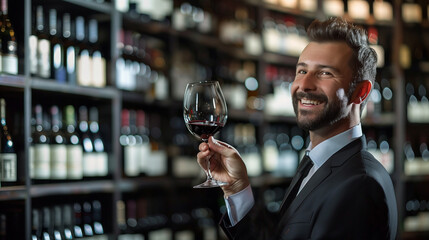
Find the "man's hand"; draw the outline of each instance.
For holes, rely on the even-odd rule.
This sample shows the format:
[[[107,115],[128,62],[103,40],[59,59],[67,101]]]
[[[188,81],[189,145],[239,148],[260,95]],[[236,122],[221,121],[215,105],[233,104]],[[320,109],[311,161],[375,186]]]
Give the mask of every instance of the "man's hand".
[[[210,168],[213,178],[220,181],[228,183],[228,185],[221,187],[224,192],[225,197],[229,196],[242,190],[250,184],[247,173],[246,167],[238,151],[234,148],[226,143],[217,140],[210,136],[208,143],[203,142],[199,146],[200,151],[197,155],[197,160],[200,166],[207,171],[207,160],[210,159]]]

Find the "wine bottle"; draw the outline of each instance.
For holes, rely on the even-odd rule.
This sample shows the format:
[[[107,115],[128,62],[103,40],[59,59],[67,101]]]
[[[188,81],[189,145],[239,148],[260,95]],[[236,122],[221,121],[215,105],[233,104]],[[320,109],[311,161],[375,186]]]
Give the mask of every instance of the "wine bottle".
[[[32,222],[31,239],[34,240],[41,240],[41,229],[42,225],[41,224],[41,217],[40,213],[38,209],[33,209],[32,212]]]
[[[135,138],[131,138],[130,133],[131,135],[130,122],[130,110],[126,109],[123,109],[121,115],[121,123],[122,125],[121,130],[120,143],[123,147],[123,152],[124,172],[125,176],[136,176],[140,173],[140,169],[136,167],[136,160],[135,155],[133,152],[134,147],[135,143]]]
[[[65,66],[66,70],[66,75],[67,83],[71,85],[76,85],[76,53],[77,55],[75,43],[73,39],[75,35],[73,30],[76,29],[72,27],[72,25],[71,18],[69,13],[64,13],[63,16],[63,42]]]
[[[2,55],[1,60],[1,72],[9,74],[18,74],[18,58],[17,53],[18,45],[16,40],[15,33],[14,29],[8,15],[8,5],[7,0],[1,0],[2,14],[2,23],[1,30],[2,34],[1,41],[1,51]]]
[[[48,131],[45,127],[43,119],[43,110],[41,105],[37,104],[34,108],[35,124],[32,131],[32,143],[30,147],[30,173],[32,178],[37,179],[50,179],[50,154],[49,135]]]
[[[279,146],[279,159],[278,166],[276,169],[275,174],[282,176],[292,177],[295,172],[298,165],[299,159],[299,155],[298,153],[301,149],[304,141],[301,135],[293,128],[291,131],[291,138],[285,133],[279,133],[276,137],[277,142]]]
[[[93,201],[92,202],[92,213],[93,223],[93,227],[95,238],[95,239],[100,240],[107,240],[107,236],[104,231],[104,228],[102,222],[102,206],[100,202],[101,201],[95,200]]]
[[[138,155],[140,156],[139,165],[140,172],[144,174],[145,173],[147,172],[148,166],[150,164],[151,144],[150,146],[149,129],[147,128],[146,121],[146,117],[147,117],[146,113],[142,110],[137,110],[136,113],[136,117],[138,132],[138,134],[141,138],[142,142],[140,146],[139,145]]]
[[[99,122],[99,115],[97,107],[91,107],[89,114],[89,128],[95,154],[95,161],[94,172],[95,176],[106,176],[108,173],[108,156],[105,150],[104,141],[100,133]]]
[[[56,79],[57,82],[62,83],[66,83],[66,73],[64,65],[64,55],[63,44],[60,37],[59,24],[60,21],[57,20],[57,13],[56,9],[49,9],[49,29],[51,45],[51,76]]]
[[[79,43],[79,51],[77,55],[77,64],[76,69],[77,73],[76,78],[77,76],[77,84],[81,86],[90,86],[91,84],[93,74],[92,73],[92,63],[90,54],[89,49],[87,45],[87,38],[85,32],[85,19],[81,16],[77,16],[75,22],[76,20],[76,38]]]
[[[67,240],[71,240],[74,239],[73,236],[73,213],[71,205],[67,204],[66,204],[62,206],[63,225],[63,230],[62,228],[64,238]]]
[[[79,109],[79,133],[81,138],[81,142],[83,149],[83,156],[82,160],[83,172],[83,177],[91,177],[95,176],[97,165],[97,161],[94,149],[93,143],[90,137],[88,118],[88,108],[85,106],[80,106]]]
[[[386,77],[388,76],[383,76],[381,80],[380,84],[382,91],[381,90],[382,96],[382,102],[383,112],[386,113],[391,113],[394,111],[393,100],[393,93],[391,85],[389,79]]]
[[[32,29],[31,34],[29,37],[29,49],[30,67],[29,65],[30,70],[30,74],[33,76],[37,76],[38,74],[38,48],[37,50],[38,44],[38,40],[37,21],[38,17],[37,16],[37,10],[33,8],[32,21]]]
[[[36,12],[37,18],[36,20],[37,24],[37,36],[38,40],[37,47],[37,52],[38,76],[44,78],[50,78],[51,76],[50,45],[49,36],[47,33],[47,28],[45,27],[44,20],[45,22],[43,6],[39,5],[37,8],[37,14]]]
[[[135,110],[130,110],[129,113],[129,127],[130,131],[128,136],[129,142],[126,151],[126,155],[125,159],[127,159],[127,175],[130,176],[138,176],[141,172],[139,166],[140,161],[141,161],[144,156],[141,156],[140,153],[141,144],[143,144],[143,138],[139,135],[137,125],[137,115]]]
[[[50,210],[54,213],[52,214],[53,228],[53,234],[54,240],[64,240],[66,239],[64,235],[63,226],[63,213],[61,207],[62,206],[56,205]]]
[[[51,110],[51,114],[52,120],[51,125],[50,148],[51,170],[51,179],[67,179],[67,149],[65,143],[65,136],[62,130],[62,122],[60,117],[61,115],[59,109],[57,105],[53,105],[50,110]]]
[[[73,206],[73,239],[80,239],[84,237],[84,233],[82,227],[82,208],[80,204],[78,203],[74,203]]]
[[[80,137],[77,129],[75,109],[73,105],[67,105],[65,108],[65,117],[66,131],[67,131],[66,135],[67,161],[66,159],[67,165],[67,179],[83,179],[83,168],[82,164],[83,158],[83,149],[80,141]]]
[[[54,240],[54,238],[52,234],[53,231],[51,221],[52,223],[51,213],[50,209],[47,207],[43,207],[42,212],[43,210],[43,214],[42,216],[43,220],[42,227],[42,236],[43,240]]]
[[[0,122],[2,129],[0,132],[1,136],[0,137],[0,165],[1,183],[9,185],[10,184],[17,181],[17,155],[15,151],[13,141],[11,136],[9,133],[8,127],[6,121],[6,104],[5,99],[1,98],[0,101]]]
[[[384,66],[385,62],[385,51],[382,45],[378,44],[378,40],[379,36],[378,31],[375,27],[370,27],[368,30],[368,36],[370,45],[375,51],[377,55],[377,66],[378,68],[382,68]]]
[[[90,85],[95,87],[99,87],[101,88],[106,86],[106,61],[101,51],[98,47],[99,46],[98,37],[98,24],[97,20],[93,19],[89,20],[89,41],[92,47],[93,47],[91,56],[92,62],[92,67],[91,65],[92,71],[91,81]]]
[[[94,234],[94,231],[92,227],[92,207],[90,203],[88,202],[84,202],[82,205],[82,217],[83,229],[85,238],[92,238]]]

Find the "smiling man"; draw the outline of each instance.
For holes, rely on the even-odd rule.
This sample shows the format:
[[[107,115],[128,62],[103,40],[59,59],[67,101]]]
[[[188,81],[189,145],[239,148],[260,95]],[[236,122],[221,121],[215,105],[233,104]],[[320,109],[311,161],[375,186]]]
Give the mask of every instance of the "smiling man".
[[[269,214],[255,202],[245,166],[238,152],[228,144],[210,138],[208,143],[202,143],[199,148],[198,161],[203,168],[206,159],[211,158],[211,170],[214,178],[230,184],[222,187],[228,212],[221,221],[221,225],[227,236],[232,239],[395,239],[397,228],[397,209],[394,189],[389,175],[383,167],[366,149],[366,142],[360,122],[361,111],[371,91],[376,73],[376,53],[368,45],[368,39],[365,30],[339,18],[334,18],[324,21],[314,21],[307,30],[310,42],[299,57],[296,69],[296,76],[291,89],[292,99],[298,126],[309,132],[310,140],[306,155],[302,161],[286,193],[280,210],[274,214]]]

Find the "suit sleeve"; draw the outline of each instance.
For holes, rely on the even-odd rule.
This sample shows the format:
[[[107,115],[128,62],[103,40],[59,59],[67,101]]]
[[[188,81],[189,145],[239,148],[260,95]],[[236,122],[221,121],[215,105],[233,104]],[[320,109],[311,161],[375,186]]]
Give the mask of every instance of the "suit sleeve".
[[[227,236],[231,240],[263,240],[274,239],[274,235],[278,222],[278,216],[275,214],[267,211],[262,203],[256,202],[254,206],[250,210],[241,221],[239,221],[236,225],[232,226],[227,215],[223,215],[220,224],[221,227]]]

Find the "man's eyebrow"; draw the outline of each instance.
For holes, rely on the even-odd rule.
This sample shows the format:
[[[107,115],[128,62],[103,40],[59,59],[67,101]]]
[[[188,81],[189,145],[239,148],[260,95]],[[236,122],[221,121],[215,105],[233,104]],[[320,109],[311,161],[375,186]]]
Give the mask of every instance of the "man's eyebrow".
[[[319,69],[326,68],[331,69],[336,72],[339,72],[339,69],[335,67],[328,65],[324,65],[321,64],[317,65],[318,70]],[[300,63],[297,63],[296,67],[300,67],[298,66],[304,67],[308,67],[308,64],[307,64],[303,62],[298,62]]]
[[[309,66],[305,63],[301,62],[300,62],[298,63],[297,63],[296,67],[300,66],[305,67]]]

